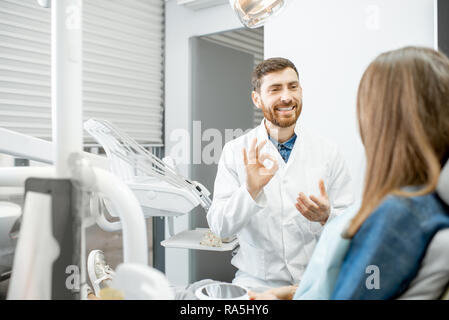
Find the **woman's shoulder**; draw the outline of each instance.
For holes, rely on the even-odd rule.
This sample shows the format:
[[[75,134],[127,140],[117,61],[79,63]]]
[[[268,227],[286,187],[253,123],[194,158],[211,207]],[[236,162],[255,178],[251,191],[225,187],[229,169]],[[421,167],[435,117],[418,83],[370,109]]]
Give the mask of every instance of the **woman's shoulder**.
[[[377,207],[366,221],[367,225],[374,223],[377,224],[388,224],[390,227],[396,225],[400,228],[405,223],[408,225],[416,224],[417,225],[426,225],[433,221],[438,222],[447,223],[449,226],[449,207],[443,202],[439,198],[436,193],[431,193],[423,196],[407,197],[391,195],[387,196],[381,204]]]
[[[420,216],[433,215],[444,215],[449,217],[449,208],[438,196],[435,192],[420,196],[408,197],[392,195],[387,196],[378,208],[378,210],[383,211],[396,211],[400,214],[410,213],[413,214],[419,214]]]

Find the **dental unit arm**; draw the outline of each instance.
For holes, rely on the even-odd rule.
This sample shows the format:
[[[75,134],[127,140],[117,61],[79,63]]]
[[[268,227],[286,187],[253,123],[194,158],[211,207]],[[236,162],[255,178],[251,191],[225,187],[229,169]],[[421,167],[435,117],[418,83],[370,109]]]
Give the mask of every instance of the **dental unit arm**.
[[[16,157],[35,161],[47,164],[54,164],[53,155],[54,146],[53,143],[48,141],[27,135],[3,128],[0,128],[0,135],[2,138],[0,141],[0,154],[4,154]],[[82,152],[82,156],[85,158],[94,166],[107,170],[109,169],[109,163],[107,158],[105,157],[86,152]]]

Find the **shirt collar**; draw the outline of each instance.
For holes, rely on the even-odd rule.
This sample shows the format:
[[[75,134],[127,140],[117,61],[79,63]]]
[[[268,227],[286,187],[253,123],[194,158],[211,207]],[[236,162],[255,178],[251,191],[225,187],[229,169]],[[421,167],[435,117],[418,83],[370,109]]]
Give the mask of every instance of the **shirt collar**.
[[[270,138],[268,134],[267,130],[265,126],[265,118],[266,117],[262,118],[260,125],[258,127],[259,132],[258,134],[265,140],[267,139],[265,138]],[[298,118],[294,129],[294,134],[291,138],[295,137],[295,138],[292,145],[293,145],[295,141],[297,136],[301,136],[302,129],[301,128],[301,118],[302,117]],[[272,141],[274,141],[277,145],[278,143],[277,141],[273,139]]]
[[[268,136],[271,141],[277,146],[282,145],[287,148],[291,150],[292,150],[295,143],[297,136],[295,132],[292,137],[287,141],[283,143],[280,143],[270,136]]]

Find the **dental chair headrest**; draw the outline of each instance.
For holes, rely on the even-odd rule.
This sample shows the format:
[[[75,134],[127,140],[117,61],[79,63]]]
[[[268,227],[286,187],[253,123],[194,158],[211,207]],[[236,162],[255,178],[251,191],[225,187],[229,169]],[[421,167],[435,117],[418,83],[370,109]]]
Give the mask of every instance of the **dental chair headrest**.
[[[447,204],[449,205],[449,162],[448,160],[442,169],[440,176],[438,185],[436,190],[441,199]]]

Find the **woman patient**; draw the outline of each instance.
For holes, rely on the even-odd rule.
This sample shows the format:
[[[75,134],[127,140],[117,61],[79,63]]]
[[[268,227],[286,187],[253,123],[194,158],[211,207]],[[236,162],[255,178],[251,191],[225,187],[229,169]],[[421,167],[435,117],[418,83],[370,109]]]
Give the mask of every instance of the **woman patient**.
[[[449,157],[449,59],[443,54],[427,48],[408,47],[382,54],[373,61],[364,73],[358,90],[357,109],[360,134],[364,145],[367,162],[363,195],[360,207],[344,231],[342,237],[349,239],[328,298],[318,294],[306,297],[317,299],[325,298],[338,299],[395,299],[403,294],[417,275],[428,247],[437,232],[449,227],[449,208],[435,192],[441,170]],[[302,299],[304,278],[299,286],[283,287],[260,293],[250,292],[250,299]],[[367,270],[375,271],[381,280],[371,286],[367,285]],[[311,261],[319,261],[321,252],[317,249]],[[322,237],[326,237],[325,233],[333,228],[325,228]]]

